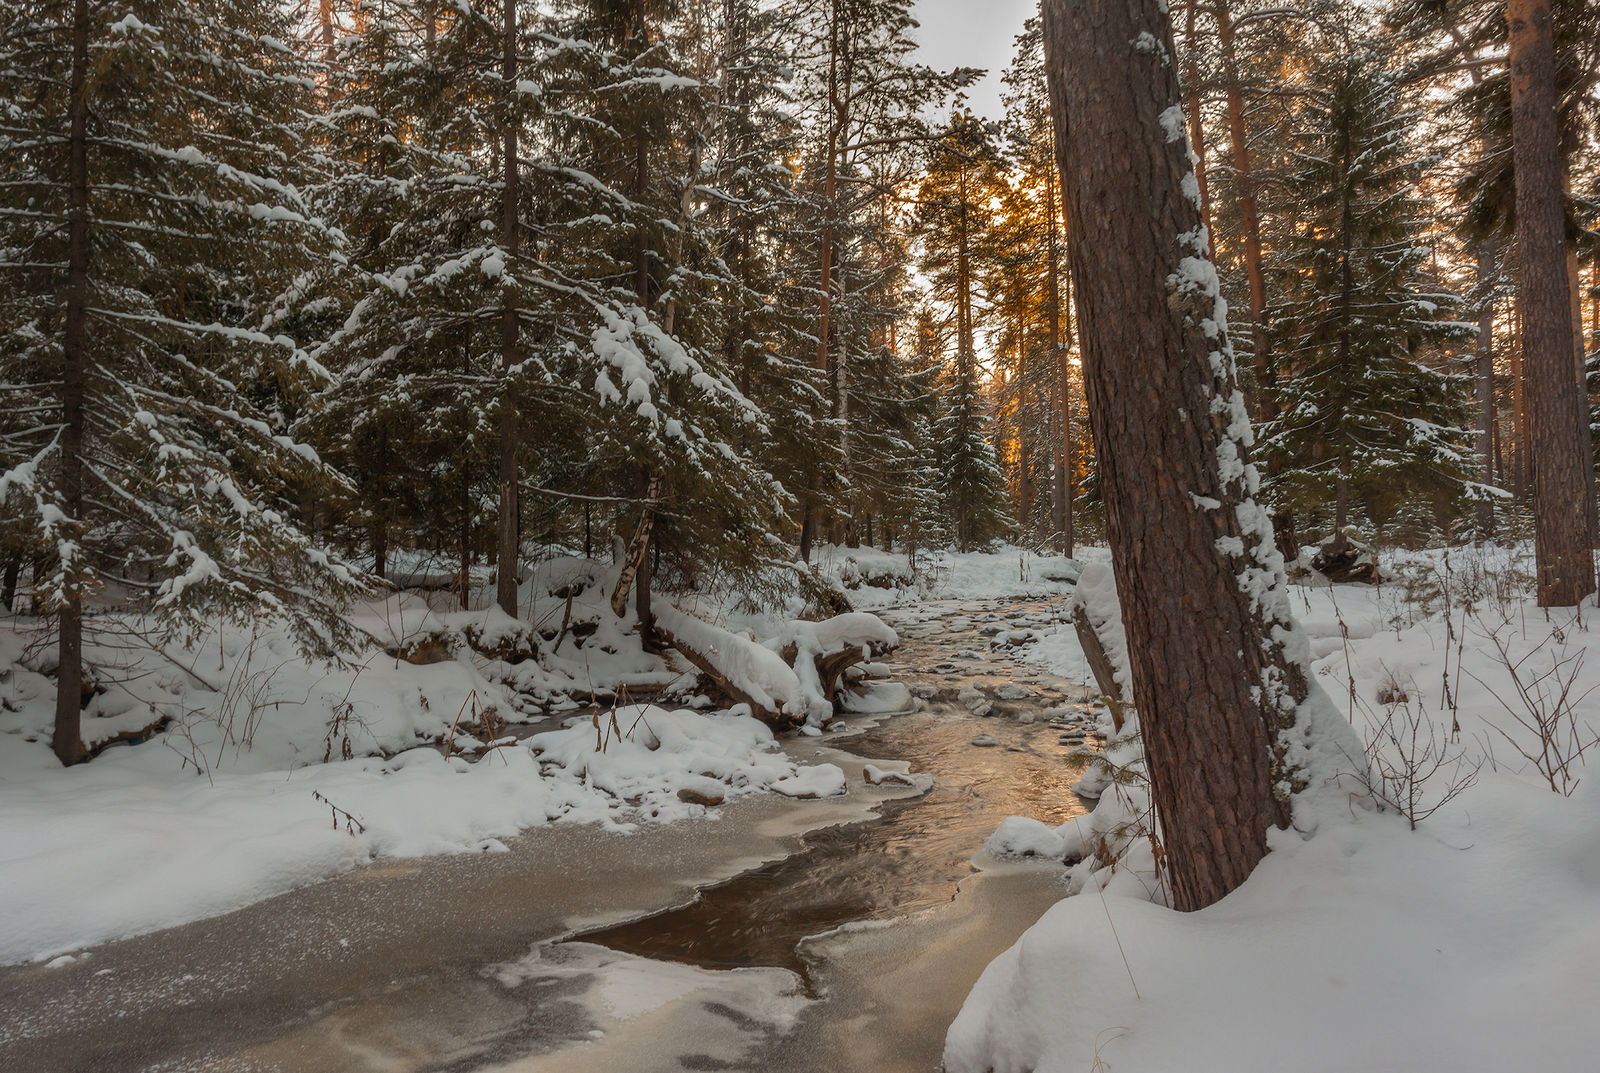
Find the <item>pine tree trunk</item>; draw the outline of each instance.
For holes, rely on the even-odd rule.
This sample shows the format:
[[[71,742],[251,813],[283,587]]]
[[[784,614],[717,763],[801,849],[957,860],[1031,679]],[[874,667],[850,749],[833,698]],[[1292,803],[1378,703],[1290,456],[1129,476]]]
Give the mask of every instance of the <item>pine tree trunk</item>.
[[[324,62],[331,65],[335,58],[335,31],[332,6],[332,0],[319,0],[318,18],[324,55]]]
[[[839,86],[841,58],[840,39],[841,0],[830,0],[829,63],[827,90],[827,129],[824,170],[823,208],[824,216],[821,236],[817,368],[825,373],[828,368],[828,339],[830,328],[832,277],[834,254],[834,220],[838,207],[836,202],[837,162],[840,141],[844,133],[842,127],[847,107]]]
[[[1520,293],[1514,299],[1511,320],[1511,349],[1510,358],[1512,382],[1513,419],[1511,459],[1515,496],[1520,503],[1527,503],[1531,494],[1531,471],[1528,448],[1530,440],[1526,373],[1524,359],[1522,301]]]
[[[1200,198],[1201,216],[1209,231],[1212,217],[1208,183],[1206,148],[1196,42],[1196,11],[1198,0],[1187,0],[1185,7],[1185,78],[1187,93],[1186,108],[1191,145],[1196,157],[1194,167]]]
[[[510,372],[518,364],[518,315],[509,279],[502,279],[501,358],[506,379],[498,428],[499,451],[498,466],[499,515],[497,535],[497,602],[502,611],[515,618],[518,611],[519,524],[520,520],[518,457],[519,417],[511,391]],[[503,0],[504,8],[502,74],[505,111],[503,143],[502,242],[510,269],[519,252],[518,212],[520,199],[517,124],[512,103],[517,67],[517,25],[516,0]]]
[[[1486,298],[1478,316],[1477,355],[1477,400],[1479,405],[1478,446],[1484,483],[1494,482],[1493,432],[1496,411],[1493,339],[1494,304]],[[1477,249],[1477,271],[1478,287],[1487,289],[1496,274],[1496,244],[1492,236],[1480,243]],[[1494,531],[1494,512],[1492,503],[1484,501],[1476,507],[1476,523],[1480,539],[1491,537]]]
[[[1255,176],[1250,158],[1243,100],[1234,48],[1234,30],[1226,0],[1217,0],[1216,15],[1224,68],[1226,104],[1241,221],[1250,302],[1253,362],[1255,372],[1254,407],[1256,421],[1265,423],[1276,416],[1276,405],[1272,393],[1273,376],[1270,347],[1265,328],[1266,296]]]
[[[1597,588],[1589,536],[1591,509],[1585,472],[1593,467],[1587,422],[1578,422],[1581,398],[1576,375],[1567,266],[1550,0],[1508,0],[1517,240],[1520,261],[1519,290],[1522,299],[1524,363],[1528,380],[1538,602],[1542,606],[1574,606]]]
[[[1200,321],[1213,317],[1214,291],[1201,279],[1195,290],[1179,292],[1180,261],[1205,257],[1178,237],[1197,228],[1200,209],[1180,192],[1190,171],[1184,138],[1169,141],[1159,117],[1181,98],[1172,64],[1173,40],[1160,0],[1045,0],[1047,68],[1066,203],[1088,405],[1096,440],[1113,562],[1126,625],[1132,680],[1177,908],[1188,910],[1211,904],[1242,883],[1265,852],[1267,827],[1288,822],[1287,801],[1273,795],[1284,761],[1272,748],[1290,715],[1263,695],[1263,675],[1280,674],[1295,705],[1307,695],[1306,671],[1285,653],[1240,582],[1246,558],[1232,559],[1218,546],[1246,536],[1271,559],[1271,533],[1252,502],[1257,524],[1245,535],[1236,507],[1247,501],[1241,472],[1223,473],[1219,453],[1231,456],[1242,445],[1228,429],[1230,414],[1212,410],[1212,398],[1229,397],[1237,383],[1229,360],[1217,363]],[[1220,509],[1197,508],[1195,496],[1217,499]]]
[[[89,61],[90,13],[88,0],[74,0],[68,153],[69,188],[68,273],[63,348],[63,426],[61,436],[61,489],[65,508],[75,525],[84,524],[84,455],[91,356],[88,352],[89,263],[92,251],[89,228],[88,132],[87,70]],[[86,758],[81,736],[83,612],[78,562],[60,562],[65,587],[58,609],[58,678],[52,750],[64,765],[74,764]]]
[[[1070,558],[1074,553],[1072,502],[1072,409],[1069,350],[1063,343],[1063,283],[1070,292],[1070,279],[1063,281],[1059,269],[1060,256],[1059,223],[1060,216],[1055,176],[1046,175],[1047,247],[1047,313],[1051,352],[1056,365],[1058,406],[1060,425],[1059,460],[1056,477],[1056,494],[1059,500],[1058,530],[1061,534],[1062,553]]]
[[[1576,248],[1569,243],[1566,256],[1569,285],[1572,332],[1575,357],[1575,374],[1578,385],[1577,400],[1577,420],[1586,431],[1591,423],[1588,393],[1580,278]],[[1596,490],[1592,446],[1587,455],[1589,464],[1584,465],[1587,544],[1591,549],[1597,547]],[[1592,434],[1585,441],[1592,444]]]

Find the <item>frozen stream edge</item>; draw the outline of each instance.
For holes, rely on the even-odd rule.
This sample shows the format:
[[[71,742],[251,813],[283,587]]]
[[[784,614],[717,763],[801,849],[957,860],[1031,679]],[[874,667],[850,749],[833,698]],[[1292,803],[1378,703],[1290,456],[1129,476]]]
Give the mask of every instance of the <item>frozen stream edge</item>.
[[[849,775],[850,797],[817,802],[764,798],[732,803],[710,818],[644,828],[627,838],[566,824],[534,829],[511,841],[508,855],[392,860],[228,914],[98,948],[93,958],[55,970],[35,965],[0,969],[0,1001],[9,1022],[0,1036],[0,1067],[39,1071],[264,1070],[328,1071],[454,1069],[649,1071],[715,1068],[922,1071],[937,1070],[944,1030],[983,967],[1061,896],[1060,867],[1007,868],[970,876],[950,904],[882,926],[841,929],[806,944],[818,962],[819,1002],[801,998],[794,974],[782,969],[711,971],[568,944],[556,960],[544,952],[553,941],[603,925],[655,914],[693,899],[698,890],[793,852],[803,832],[860,821],[887,797],[912,795],[862,787],[860,756],[833,752],[833,739],[786,742],[798,760],[840,762]],[[980,614],[966,604],[939,609],[940,621]],[[974,673],[1021,672],[1009,659]]]

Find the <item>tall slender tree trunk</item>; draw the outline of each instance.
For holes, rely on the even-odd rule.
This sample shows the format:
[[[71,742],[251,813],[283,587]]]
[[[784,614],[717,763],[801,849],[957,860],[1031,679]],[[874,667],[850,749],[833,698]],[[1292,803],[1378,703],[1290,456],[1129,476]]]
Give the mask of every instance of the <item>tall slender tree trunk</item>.
[[[330,65],[335,61],[335,28],[333,14],[332,0],[318,0],[318,20],[324,56],[324,62]]]
[[[1064,338],[1063,290],[1070,292],[1070,278],[1063,281],[1059,268],[1061,258],[1059,224],[1061,216],[1055,175],[1046,175],[1047,245],[1047,309],[1049,340],[1057,377],[1058,408],[1060,423],[1059,452],[1060,461],[1056,477],[1060,511],[1058,524],[1064,556],[1070,557],[1074,554],[1072,404],[1069,347]]]
[[[510,379],[518,360],[519,329],[515,293],[509,274],[519,253],[520,168],[518,158],[518,127],[514,106],[518,45],[516,0],[503,0],[502,72],[504,101],[502,224],[501,240],[508,266],[501,282],[502,307],[500,331],[502,369],[506,378],[498,427],[498,476],[499,510],[497,537],[497,604],[507,614],[515,618],[518,612],[519,527],[520,519],[518,449],[519,416]]]
[[[70,83],[68,158],[68,278],[63,347],[61,463],[61,488],[65,508],[74,525],[84,525],[85,499],[83,489],[86,412],[92,359],[88,351],[89,268],[92,250],[89,231],[90,203],[88,168],[88,132],[87,70],[89,61],[90,13],[88,0],[74,0]],[[83,620],[81,563],[64,558],[60,564],[64,586],[58,612],[58,680],[52,744],[53,753],[66,766],[85,759],[81,737]]]
[[[1530,502],[1532,475],[1529,451],[1530,434],[1527,390],[1528,386],[1524,358],[1522,299],[1519,292],[1514,299],[1511,314],[1511,350],[1510,357],[1512,384],[1513,419],[1512,467],[1516,498],[1522,503]]]
[[[1207,170],[1206,148],[1196,42],[1196,11],[1199,0],[1185,0],[1185,58],[1186,108],[1191,145],[1195,154],[1194,170],[1201,201],[1201,216],[1209,231],[1212,219]]]
[[[647,477],[645,485],[645,500],[610,602],[614,614],[620,618],[625,614],[628,597],[642,569],[647,567],[652,541],[654,523],[658,502],[664,486],[660,476],[652,474]],[[641,618],[641,630],[648,630],[651,624]],[[648,598],[637,609],[648,611]]]
[[[1580,278],[1576,248],[1569,243],[1567,250],[1567,268],[1569,284],[1572,332],[1575,357],[1575,376],[1578,384],[1577,403],[1577,420],[1586,431],[1590,428],[1591,420],[1587,386],[1587,374]],[[1596,490],[1592,446],[1588,455],[1589,464],[1584,465],[1587,542],[1591,550],[1597,546]],[[1586,438],[1586,442],[1592,444],[1592,432]]]
[[[1255,419],[1261,423],[1276,417],[1276,405],[1272,394],[1273,376],[1270,345],[1265,326],[1266,295],[1255,176],[1249,151],[1243,96],[1235,50],[1235,35],[1227,0],[1216,0],[1215,12],[1223,62],[1225,98],[1233,165],[1241,220],[1250,305],[1255,388],[1253,392]]]
[[[14,613],[14,605],[22,564],[21,556],[14,554],[6,559],[3,577],[0,581],[0,615],[10,615]]]
[[[837,165],[840,143],[844,133],[841,126],[848,109],[840,88],[841,0],[830,0],[829,63],[827,86],[827,127],[824,169],[823,204],[824,216],[821,233],[817,368],[825,373],[828,368],[828,340],[830,325],[835,232]]]
[[[1207,253],[1180,239],[1200,224],[1200,207],[1181,192],[1191,173],[1183,137],[1170,140],[1160,117],[1181,99],[1171,61],[1173,40],[1161,0],[1045,0],[1047,70],[1064,188],[1089,412],[1095,433],[1114,567],[1126,624],[1132,681],[1177,908],[1190,910],[1212,903],[1242,883],[1266,851],[1266,829],[1288,823],[1288,800],[1273,788],[1296,778],[1276,745],[1309,690],[1305,668],[1286,651],[1277,631],[1288,626],[1285,610],[1270,622],[1242,576],[1260,554],[1268,569],[1280,568],[1264,515],[1249,498],[1241,435],[1227,407],[1213,408],[1213,399],[1231,397],[1237,382],[1225,337],[1208,339],[1200,323],[1215,317],[1215,276],[1181,269]],[[1276,697],[1262,682],[1280,683]]]
[[[1594,508],[1588,501],[1587,470],[1593,469],[1587,422],[1579,422],[1581,394],[1576,376],[1568,276],[1556,101],[1553,34],[1549,0],[1509,0],[1508,7],[1517,239],[1520,262],[1519,292],[1522,296],[1524,360],[1528,380],[1538,602],[1542,606],[1574,606],[1597,589],[1589,529]]]
[[[1494,303],[1486,296],[1478,316],[1477,353],[1478,448],[1484,483],[1494,483],[1493,431],[1496,413],[1493,341]],[[1477,279],[1480,288],[1489,289],[1497,273],[1497,252],[1495,240],[1491,236],[1477,246]],[[1492,537],[1494,530],[1494,511],[1492,503],[1486,500],[1476,506],[1476,524],[1480,538]]]

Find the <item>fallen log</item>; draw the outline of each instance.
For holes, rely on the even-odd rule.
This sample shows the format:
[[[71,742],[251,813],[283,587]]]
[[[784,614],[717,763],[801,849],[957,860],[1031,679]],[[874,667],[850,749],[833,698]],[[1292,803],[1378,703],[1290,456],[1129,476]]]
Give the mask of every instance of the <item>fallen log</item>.
[[[731,704],[747,705],[752,715],[776,730],[793,730],[809,722],[820,723],[833,714],[846,687],[845,676],[851,667],[891,651],[899,641],[893,630],[871,614],[849,613],[817,623],[799,621],[788,624],[778,637],[764,644],[705,623],[670,608],[657,613],[657,634],[701,673],[706,691]]]

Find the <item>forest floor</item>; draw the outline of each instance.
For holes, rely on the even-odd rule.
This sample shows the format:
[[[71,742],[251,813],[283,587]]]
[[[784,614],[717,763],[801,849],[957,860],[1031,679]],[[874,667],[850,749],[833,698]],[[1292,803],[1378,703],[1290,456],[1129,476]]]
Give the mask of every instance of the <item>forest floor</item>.
[[[902,647],[875,670],[922,700],[919,711],[849,714],[840,729],[775,742],[736,717],[648,708],[648,741],[596,742],[590,719],[561,712],[528,716],[542,755],[517,745],[447,762],[438,750],[441,698],[570,680],[578,662],[498,667],[465,657],[425,667],[393,659],[285,706],[252,749],[232,751],[202,778],[179,750],[120,747],[63,774],[38,739],[44,666],[0,647],[6,706],[0,720],[0,955],[17,964],[0,970],[0,1068],[35,1070],[756,1070],[932,1073],[942,1060],[949,1073],[1060,1073],[1095,1068],[1196,1071],[1586,1069],[1600,1049],[1600,1025],[1580,1012],[1600,988],[1600,788],[1585,773],[1600,733],[1600,660],[1590,659],[1596,609],[1544,613],[1530,601],[1527,548],[1391,553],[1382,586],[1297,584],[1290,591],[1316,680],[1367,752],[1303,797],[1294,830],[1273,833],[1270,854],[1240,890],[1198,914],[1172,913],[1139,806],[1139,746],[1086,699],[1087,670],[1053,565],[1018,555],[946,559],[942,592],[874,584],[890,557],[829,551],[826,569],[899,631]],[[360,703],[372,756],[318,763],[329,703]],[[189,668],[252,667],[249,639],[214,636]],[[673,674],[612,643],[606,674],[658,681]],[[1104,553],[1090,550],[1080,595],[1109,593]],[[710,770],[728,795],[718,808],[684,802],[676,791],[705,787]],[[422,607],[400,606],[410,629],[460,626]],[[364,830],[336,827],[315,791],[360,815]],[[138,717],[123,693],[107,689],[106,724]],[[1094,839],[1126,851],[1072,862]],[[1089,815],[1071,786],[1105,791]],[[728,629],[772,629],[727,613]],[[873,767],[908,777],[872,786]],[[616,632],[600,620],[592,647]]]
[[[985,972],[950,1031],[944,1059],[948,1073],[1059,1073],[1095,1069],[1213,1073],[1370,1070],[1453,1073],[1509,1069],[1595,1069],[1600,1023],[1585,1014],[1600,988],[1600,784],[1584,767],[1600,748],[1600,661],[1592,650],[1599,620],[1595,606],[1544,611],[1532,601],[1528,547],[1388,552],[1383,585],[1292,585],[1290,602],[1310,646],[1313,676],[1366,753],[1299,796],[1293,830],[1269,832],[1269,854],[1238,890],[1199,913],[1173,913],[1136,806],[1141,790],[1107,791],[1091,818],[1058,825],[1011,821],[1004,842],[1045,847],[1107,839],[1128,849],[1116,868],[1103,867],[1092,855],[1067,870],[1072,890]],[[1071,665],[1075,645],[1064,636],[1034,645],[1029,658]],[[1102,756],[1134,757],[1135,745],[1111,741]]]
[[[839,765],[848,793],[815,801],[753,796],[675,823],[642,825],[625,836],[596,825],[550,824],[505,840],[506,853],[385,860],[228,914],[106,945],[52,962],[0,970],[0,1067],[36,1070],[626,1070],[733,1069],[925,1071],[937,1068],[946,1028],[983,968],[1064,893],[1057,863],[1002,863],[982,856],[983,839],[1007,815],[1022,812],[1059,822],[1084,811],[1068,787],[1087,762],[1060,741],[1063,713],[1080,709],[1089,693],[1073,681],[1018,664],[989,643],[999,631],[1056,626],[1059,605],[967,600],[884,612],[901,629],[903,644],[886,670],[928,698],[915,712],[847,718],[844,731],[784,743],[796,766]],[[980,717],[955,697],[974,686],[991,696],[1005,683],[1011,696]],[[867,785],[867,760],[877,769],[911,774],[912,785]]]

